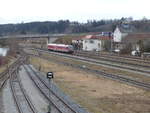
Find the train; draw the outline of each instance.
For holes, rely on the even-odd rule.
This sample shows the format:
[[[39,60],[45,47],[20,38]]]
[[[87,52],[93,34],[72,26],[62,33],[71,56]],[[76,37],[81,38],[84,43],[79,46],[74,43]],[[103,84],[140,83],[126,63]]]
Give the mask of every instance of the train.
[[[49,43],[47,46],[48,50],[53,51],[67,53],[71,53],[71,55],[74,51],[74,49],[72,45],[59,44]]]

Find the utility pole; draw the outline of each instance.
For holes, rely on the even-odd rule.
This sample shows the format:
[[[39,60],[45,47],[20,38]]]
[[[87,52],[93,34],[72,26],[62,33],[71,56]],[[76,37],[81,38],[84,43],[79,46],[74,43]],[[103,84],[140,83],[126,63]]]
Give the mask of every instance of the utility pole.
[[[49,30],[50,32],[50,26],[48,24],[48,45],[50,42],[50,35]]]
[[[113,41],[111,36],[111,53],[112,55],[113,47]]]
[[[113,47],[113,37],[111,33],[109,33],[109,38],[111,38],[111,53],[112,55]]]

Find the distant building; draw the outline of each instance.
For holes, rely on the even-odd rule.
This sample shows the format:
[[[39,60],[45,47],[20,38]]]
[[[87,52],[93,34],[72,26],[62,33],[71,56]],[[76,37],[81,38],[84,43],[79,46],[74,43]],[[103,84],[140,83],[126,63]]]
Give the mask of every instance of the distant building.
[[[105,36],[92,35],[88,35],[86,36],[81,40],[83,40],[82,44],[83,42],[83,48],[81,48],[85,51],[102,51],[108,49],[110,49],[111,38],[113,37]]]
[[[9,49],[10,48],[0,48],[0,56],[6,56]]]
[[[89,35],[78,37],[77,37],[73,39],[72,40],[72,45],[74,46],[75,50],[91,51],[99,51],[106,50],[110,50],[110,46],[112,38],[113,37],[109,34],[111,33],[107,33],[110,35],[107,35],[103,36],[100,32],[99,34]]]
[[[150,33],[131,33],[127,35],[123,41],[125,43],[127,43],[131,45],[131,49],[133,50],[142,51],[148,51],[148,48],[150,51]]]
[[[114,31],[113,36],[114,42],[119,42],[117,43],[122,42],[123,38],[127,36],[129,33],[133,33],[134,32],[134,28],[132,27],[128,24],[123,24],[121,25],[116,27],[116,29]]]
[[[134,27],[129,24],[123,24],[121,25],[116,27],[116,28],[113,34],[113,44],[114,50],[123,50],[128,49],[129,51],[136,50],[140,51],[140,50],[144,51],[145,48],[145,51],[148,47],[147,41],[148,43],[150,40],[150,33],[137,33],[134,28]]]

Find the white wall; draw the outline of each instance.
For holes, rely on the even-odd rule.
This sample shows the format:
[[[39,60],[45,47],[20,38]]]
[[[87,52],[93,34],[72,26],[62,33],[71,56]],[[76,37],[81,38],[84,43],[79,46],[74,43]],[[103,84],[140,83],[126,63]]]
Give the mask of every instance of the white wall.
[[[121,39],[122,35],[118,27],[117,27],[114,32],[113,37],[114,42],[121,42]]]
[[[93,39],[87,39],[83,40],[83,50],[86,51],[99,51],[103,50],[102,45],[102,44],[101,40]]]
[[[9,49],[7,48],[0,48],[0,56],[6,56]]]
[[[117,27],[114,32],[113,37],[114,42],[121,42],[124,37],[128,35],[128,33],[122,33],[119,29],[118,27]]]

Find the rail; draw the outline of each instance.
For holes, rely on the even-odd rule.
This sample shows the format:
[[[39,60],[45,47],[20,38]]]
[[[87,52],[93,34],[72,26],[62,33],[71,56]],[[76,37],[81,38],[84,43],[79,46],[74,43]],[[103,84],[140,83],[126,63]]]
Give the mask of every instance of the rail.
[[[20,64],[19,63],[21,62],[16,63],[18,64],[12,65],[15,67],[11,68],[10,72],[9,70],[10,77],[10,81],[9,81],[11,89],[13,96],[15,102],[19,113],[37,113],[37,112],[31,102],[28,96],[25,91],[25,89],[23,89],[23,87],[19,78],[18,79],[18,75],[17,71],[18,73],[18,68]]]
[[[96,70],[85,67],[87,68],[84,68],[84,67],[80,65],[72,64],[65,62],[60,62],[55,60],[57,62],[64,65],[71,66],[75,68],[78,68],[86,71],[93,72],[97,74],[99,75],[97,76],[101,76],[109,78],[115,80],[126,83],[132,85],[143,88],[143,89],[150,90],[150,84],[148,83],[146,83],[135,80],[129,78],[123,77],[119,75],[107,73],[99,70]],[[39,57],[44,59],[45,59],[49,61],[51,60],[49,58]],[[31,54],[34,56],[38,57],[40,56],[35,55]],[[54,61],[54,59],[52,60]]]
[[[51,98],[49,98],[48,93],[46,93],[45,94],[46,88],[48,92],[50,87],[50,86],[38,76],[36,72],[30,67],[26,68],[28,67],[24,67],[30,77],[34,82],[36,85],[45,96],[52,104],[53,105],[55,106],[57,110],[61,113],[80,113],[75,110],[62,99],[50,89],[51,94]],[[30,69],[30,71],[32,71],[33,75],[32,73],[32,77],[31,74],[28,69]],[[44,87],[39,85],[42,84],[44,85]],[[45,89],[44,91],[41,89]],[[33,76],[34,73],[34,78]]]

